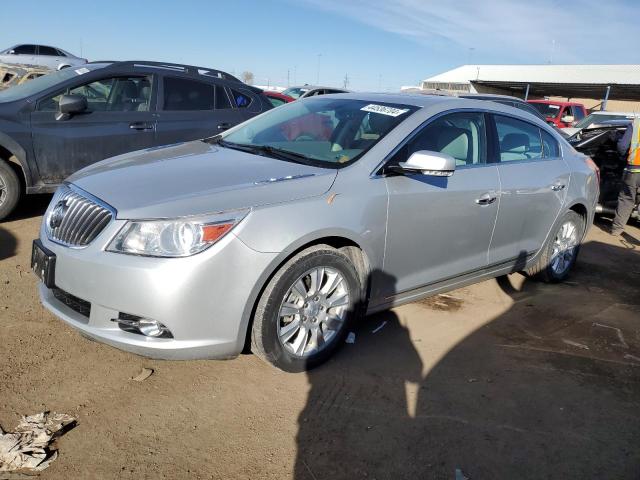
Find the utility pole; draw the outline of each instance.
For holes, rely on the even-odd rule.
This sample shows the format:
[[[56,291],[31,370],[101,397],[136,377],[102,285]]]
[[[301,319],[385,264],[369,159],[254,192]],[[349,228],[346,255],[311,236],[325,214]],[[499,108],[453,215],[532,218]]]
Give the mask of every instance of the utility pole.
[[[290,85],[290,71],[288,68],[287,73],[287,87],[291,86]]]
[[[320,77],[320,64],[322,55],[320,52],[317,56],[318,60],[317,65],[317,78],[316,85],[319,85],[320,81],[319,79]]]
[[[378,91],[382,92],[382,74],[379,74],[378,77]]]
[[[349,79],[348,74],[345,74],[345,76],[343,82],[343,88],[346,90],[349,84]]]

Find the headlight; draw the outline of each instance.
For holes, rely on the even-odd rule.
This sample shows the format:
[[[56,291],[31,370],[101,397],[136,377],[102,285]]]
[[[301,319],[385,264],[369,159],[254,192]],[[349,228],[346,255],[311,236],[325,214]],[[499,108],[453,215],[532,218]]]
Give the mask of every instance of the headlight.
[[[186,257],[201,252],[212,245],[227,233],[245,217],[249,210],[238,210],[204,217],[185,218],[172,220],[160,220],[128,221],[108,245],[107,251],[157,257]]]

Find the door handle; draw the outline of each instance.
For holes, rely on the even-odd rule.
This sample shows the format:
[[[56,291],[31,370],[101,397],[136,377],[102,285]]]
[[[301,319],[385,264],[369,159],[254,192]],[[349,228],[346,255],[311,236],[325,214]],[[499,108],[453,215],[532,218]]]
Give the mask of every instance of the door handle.
[[[483,206],[489,205],[493,203],[497,200],[497,194],[496,194],[492,192],[490,193],[486,193],[477,199],[475,201],[476,204]]]
[[[226,122],[223,122],[217,125],[217,129],[220,131],[223,131],[228,129],[232,126],[231,124]]]
[[[142,131],[146,131],[153,130],[155,124],[152,122],[145,122],[141,121],[139,122],[133,122],[129,124],[129,128],[132,129]]]
[[[555,191],[559,191],[563,190],[566,186],[567,185],[563,184],[558,183],[551,186],[551,190]]]

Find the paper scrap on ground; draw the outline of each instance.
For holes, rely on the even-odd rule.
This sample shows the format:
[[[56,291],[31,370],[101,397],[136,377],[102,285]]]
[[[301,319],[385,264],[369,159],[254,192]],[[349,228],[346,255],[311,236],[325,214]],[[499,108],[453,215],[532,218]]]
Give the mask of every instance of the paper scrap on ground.
[[[51,447],[51,443],[58,437],[75,426],[76,419],[70,415],[45,412],[23,418],[13,433],[5,433],[0,427],[0,472],[25,471],[41,471],[47,468],[51,462],[57,458],[57,450]]]
[[[376,328],[371,332],[374,333],[374,334],[381,330],[387,323],[387,321],[385,320]]]
[[[356,336],[354,332],[349,332],[349,333],[345,341],[346,343],[353,344],[355,343],[355,340]]]
[[[154,370],[152,369],[146,368],[142,368],[141,372],[136,376],[130,379],[136,381],[141,382],[145,380],[150,376],[153,374]]]

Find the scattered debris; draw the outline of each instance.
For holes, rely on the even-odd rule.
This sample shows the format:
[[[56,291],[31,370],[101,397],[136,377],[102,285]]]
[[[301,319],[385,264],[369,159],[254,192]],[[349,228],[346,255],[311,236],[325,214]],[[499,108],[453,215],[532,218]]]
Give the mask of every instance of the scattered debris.
[[[455,480],[470,480],[469,477],[465,476],[461,469],[460,468],[456,468],[455,473]]]
[[[582,349],[589,350],[589,348],[587,345],[576,342],[575,342],[571,340],[562,339],[563,342],[568,345],[576,347]]]
[[[41,471],[47,468],[57,456],[57,450],[50,445],[54,440],[76,426],[76,419],[70,415],[47,412],[43,412],[35,415],[24,417],[16,428],[14,433],[5,433],[0,427],[0,472],[18,472]]]
[[[594,323],[593,322],[593,326],[598,327],[610,329],[616,331],[617,336],[619,340],[619,344],[611,344],[615,346],[620,346],[626,349],[630,348],[629,347],[625,340],[621,330],[619,328],[603,324],[597,323],[598,322]]]
[[[474,383],[478,381],[478,379],[474,378],[470,378],[466,381],[468,381],[468,383]]]
[[[625,354],[624,357],[624,358],[628,360],[632,360],[638,362],[640,362],[640,357],[638,357],[634,355],[629,354]]]
[[[346,343],[350,344],[354,344],[356,336],[354,332],[349,332],[349,333],[345,341]]]
[[[141,382],[145,380],[149,377],[154,373],[154,370],[149,368],[143,368],[137,376],[131,378],[131,380],[139,382]]]
[[[446,311],[456,311],[461,308],[463,303],[462,299],[449,295],[444,294],[440,294],[435,296],[426,298],[418,301],[417,303],[423,305],[427,307],[435,310]]]
[[[374,334],[381,330],[387,323],[387,322],[385,319],[379,326],[373,330],[372,331]]]

